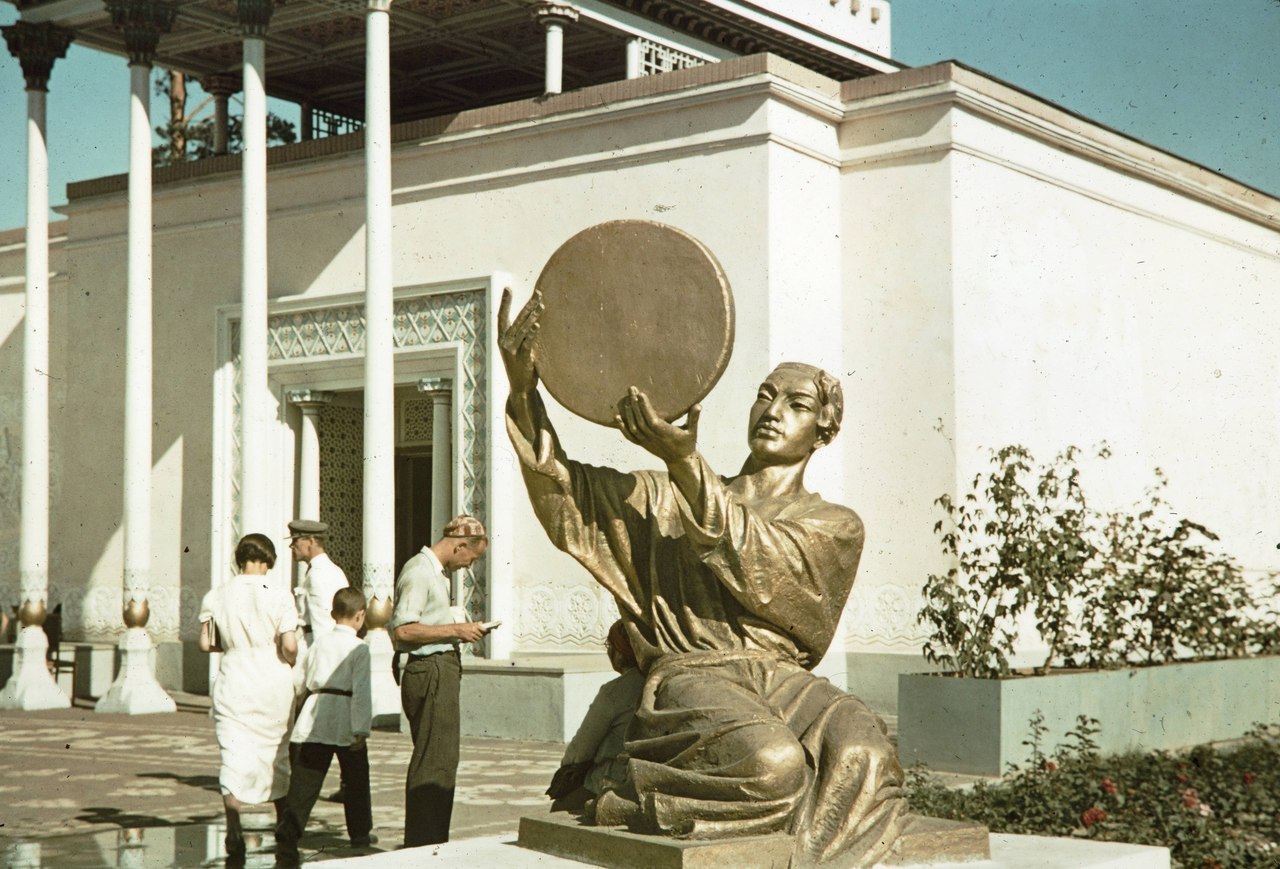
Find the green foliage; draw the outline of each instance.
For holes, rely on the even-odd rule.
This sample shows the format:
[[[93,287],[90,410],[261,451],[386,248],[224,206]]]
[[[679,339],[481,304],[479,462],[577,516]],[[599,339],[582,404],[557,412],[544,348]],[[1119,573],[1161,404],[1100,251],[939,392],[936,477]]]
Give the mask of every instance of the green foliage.
[[[1031,762],[997,782],[979,782],[969,789],[947,788],[919,768],[908,771],[908,796],[912,811],[930,816],[978,821],[996,832],[1072,837],[1170,847],[1176,866],[1200,869],[1235,867],[1280,867],[1280,735],[1275,728],[1259,729],[1238,744],[1221,752],[1205,745],[1179,755],[1163,752],[1104,757],[1096,749],[1097,722],[1082,716],[1065,743],[1048,755],[1041,749],[1044,723],[1038,716],[1031,721]]]
[[[154,128],[162,143],[152,149],[154,167],[163,167],[214,156],[214,119],[210,116],[196,117],[209,106],[209,98],[188,115],[186,111],[185,83],[175,102],[174,79],[168,70],[158,70],[153,84],[156,95],[165,97],[171,104],[171,114],[167,124]],[[297,138],[293,123],[269,112],[266,121],[268,146],[293,143]],[[236,154],[243,151],[242,116],[231,114],[228,118],[228,154]]]
[[[1031,615],[1048,651],[1038,670],[1059,666],[1100,668],[1246,655],[1277,650],[1276,611],[1260,612],[1253,601],[1277,594],[1275,577],[1252,589],[1236,561],[1212,548],[1219,538],[1199,523],[1174,515],[1164,497],[1168,481],[1157,468],[1156,482],[1135,512],[1099,512],[1087,502],[1078,466],[1079,448],[1070,446],[1047,464],[1038,464],[1026,447],[1012,445],[991,453],[991,469],[974,477],[970,491],[957,501],[945,494],[936,500],[945,515],[934,528],[952,565],[945,574],[929,575],[919,620],[931,629],[923,649],[926,659],[960,675],[991,678],[1009,675],[1020,616]],[[1100,459],[1110,456],[1105,446],[1097,452]]]

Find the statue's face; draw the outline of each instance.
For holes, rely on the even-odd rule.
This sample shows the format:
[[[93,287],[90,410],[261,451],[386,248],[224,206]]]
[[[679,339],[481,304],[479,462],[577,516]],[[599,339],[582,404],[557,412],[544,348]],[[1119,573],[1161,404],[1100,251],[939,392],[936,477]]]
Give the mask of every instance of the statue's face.
[[[820,406],[815,383],[805,372],[791,368],[783,368],[774,371],[761,385],[749,417],[748,443],[753,457],[766,464],[795,464],[808,456],[820,442],[818,423]]]

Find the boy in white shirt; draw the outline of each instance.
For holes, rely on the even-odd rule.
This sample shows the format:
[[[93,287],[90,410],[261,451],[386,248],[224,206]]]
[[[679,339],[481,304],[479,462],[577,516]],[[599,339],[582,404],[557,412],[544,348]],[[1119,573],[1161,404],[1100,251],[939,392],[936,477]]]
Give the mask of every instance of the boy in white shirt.
[[[302,662],[302,687],[305,699],[295,723],[291,739],[291,780],[284,813],[276,832],[278,866],[298,865],[298,844],[321,789],[333,756],[337,754],[345,790],[345,821],[352,845],[361,848],[373,843],[368,759],[366,740],[372,726],[369,648],[356,636],[365,620],[365,599],[362,592],[354,588],[342,588],[333,595],[332,614],[336,627],[317,638]]]

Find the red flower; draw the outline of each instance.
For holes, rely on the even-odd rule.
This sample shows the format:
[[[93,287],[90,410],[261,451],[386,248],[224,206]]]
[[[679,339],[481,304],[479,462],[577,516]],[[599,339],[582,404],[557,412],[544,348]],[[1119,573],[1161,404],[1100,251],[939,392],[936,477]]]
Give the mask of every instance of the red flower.
[[[1243,778],[1244,784],[1249,785],[1253,783],[1256,777],[1254,773],[1250,772],[1243,773]]]
[[[1056,771],[1058,769],[1058,765],[1054,761],[1050,760],[1046,760],[1043,765],[1045,770],[1052,772]]]
[[[1106,820],[1107,816],[1106,812],[1100,808],[1095,806],[1086,810],[1081,817],[1081,822],[1086,829],[1099,822]]]
[[[1189,808],[1194,808],[1198,807],[1200,803],[1196,789],[1192,788],[1186,788],[1182,794],[1184,805]]]
[[[1114,781],[1108,777],[1103,779],[1101,783],[1101,789],[1106,793],[1110,795],[1114,795],[1118,793],[1118,788]]]

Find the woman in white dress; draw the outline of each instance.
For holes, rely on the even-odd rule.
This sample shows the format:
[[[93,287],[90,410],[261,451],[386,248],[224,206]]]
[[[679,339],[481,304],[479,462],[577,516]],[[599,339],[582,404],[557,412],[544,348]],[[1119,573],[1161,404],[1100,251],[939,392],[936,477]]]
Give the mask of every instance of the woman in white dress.
[[[276,560],[275,546],[264,534],[248,534],[237,544],[235,558],[241,574],[211,590],[204,598],[199,617],[201,624],[200,649],[223,652],[217,678],[212,689],[212,712],[221,759],[219,779],[227,821],[226,845],[229,865],[242,865],[246,852],[240,818],[241,806],[275,801],[278,815],[289,784],[288,734],[294,702],[292,667],[297,655],[297,611],[289,590],[267,575]]]

